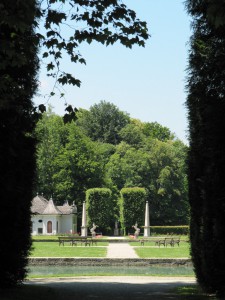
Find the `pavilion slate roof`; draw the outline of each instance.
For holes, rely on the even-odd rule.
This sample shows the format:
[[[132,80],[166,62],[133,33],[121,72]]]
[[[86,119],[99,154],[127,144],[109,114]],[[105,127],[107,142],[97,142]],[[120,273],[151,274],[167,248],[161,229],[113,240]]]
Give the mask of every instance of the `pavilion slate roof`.
[[[63,206],[56,206],[52,198],[49,201],[42,196],[38,195],[37,196],[33,198],[32,202],[31,211],[32,214],[53,215],[66,215],[70,214],[75,213],[77,212],[77,208],[74,203],[72,206],[70,206],[67,201]]]

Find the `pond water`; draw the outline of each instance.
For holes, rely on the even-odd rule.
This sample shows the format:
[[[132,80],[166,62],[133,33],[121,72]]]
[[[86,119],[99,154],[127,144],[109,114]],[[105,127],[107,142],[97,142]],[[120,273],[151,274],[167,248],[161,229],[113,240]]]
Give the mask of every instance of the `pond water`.
[[[94,275],[99,276],[116,275],[121,276],[123,275],[144,276],[194,276],[193,268],[189,266],[179,266],[175,267],[165,266],[157,266],[137,267],[125,266],[127,267],[115,266],[29,266],[29,277],[61,276],[59,275],[68,276],[92,276]]]

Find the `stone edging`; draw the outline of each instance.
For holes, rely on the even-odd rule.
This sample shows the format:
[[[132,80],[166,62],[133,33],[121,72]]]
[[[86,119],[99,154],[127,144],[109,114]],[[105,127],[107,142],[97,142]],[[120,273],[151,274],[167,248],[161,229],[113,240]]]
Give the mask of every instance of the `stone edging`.
[[[138,259],[120,258],[122,259],[117,258],[113,259],[114,258],[62,258],[58,257],[54,258],[29,258],[29,265],[39,265],[48,266],[52,265],[75,266],[144,266],[151,266],[155,265],[168,266],[192,266],[191,259],[164,259],[158,258],[144,259],[136,258]]]

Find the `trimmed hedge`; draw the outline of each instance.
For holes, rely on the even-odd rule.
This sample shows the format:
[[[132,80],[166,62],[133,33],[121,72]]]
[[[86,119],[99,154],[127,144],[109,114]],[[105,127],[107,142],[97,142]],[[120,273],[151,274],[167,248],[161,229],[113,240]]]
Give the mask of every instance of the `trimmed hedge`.
[[[184,225],[182,226],[150,226],[150,229],[151,235],[161,235],[172,234],[181,235],[185,235],[189,234],[189,227],[188,225]]]
[[[93,223],[94,223],[98,226],[96,232],[100,231],[104,233],[104,234],[108,234],[111,230],[111,224],[113,219],[114,221],[114,203],[112,197],[112,193],[110,189],[106,188],[94,188],[92,189],[88,189],[86,192],[86,202],[87,216],[87,220],[89,228],[91,228]]]
[[[145,202],[147,194],[145,188],[135,187],[131,187],[133,188],[124,188],[121,190],[120,207],[120,217],[121,227],[124,232],[124,236],[126,234],[126,230],[127,230],[131,229],[133,225],[137,222],[139,228],[144,225],[145,209]]]

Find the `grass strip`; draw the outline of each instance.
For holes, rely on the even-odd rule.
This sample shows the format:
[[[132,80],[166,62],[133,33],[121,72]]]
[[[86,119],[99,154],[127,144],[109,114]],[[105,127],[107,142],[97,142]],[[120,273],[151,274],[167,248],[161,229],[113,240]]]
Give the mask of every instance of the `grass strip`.
[[[134,247],[135,250],[137,254],[140,258],[190,258],[190,255],[189,244],[184,242],[179,245],[181,246],[177,246],[171,247],[172,246],[162,247],[155,246],[150,242],[145,244],[145,246],[140,246]]]
[[[32,247],[33,248],[30,256],[33,257],[106,257],[107,252],[107,248],[103,246],[70,246],[69,244],[64,246],[60,246],[56,243],[48,242],[33,242]]]

